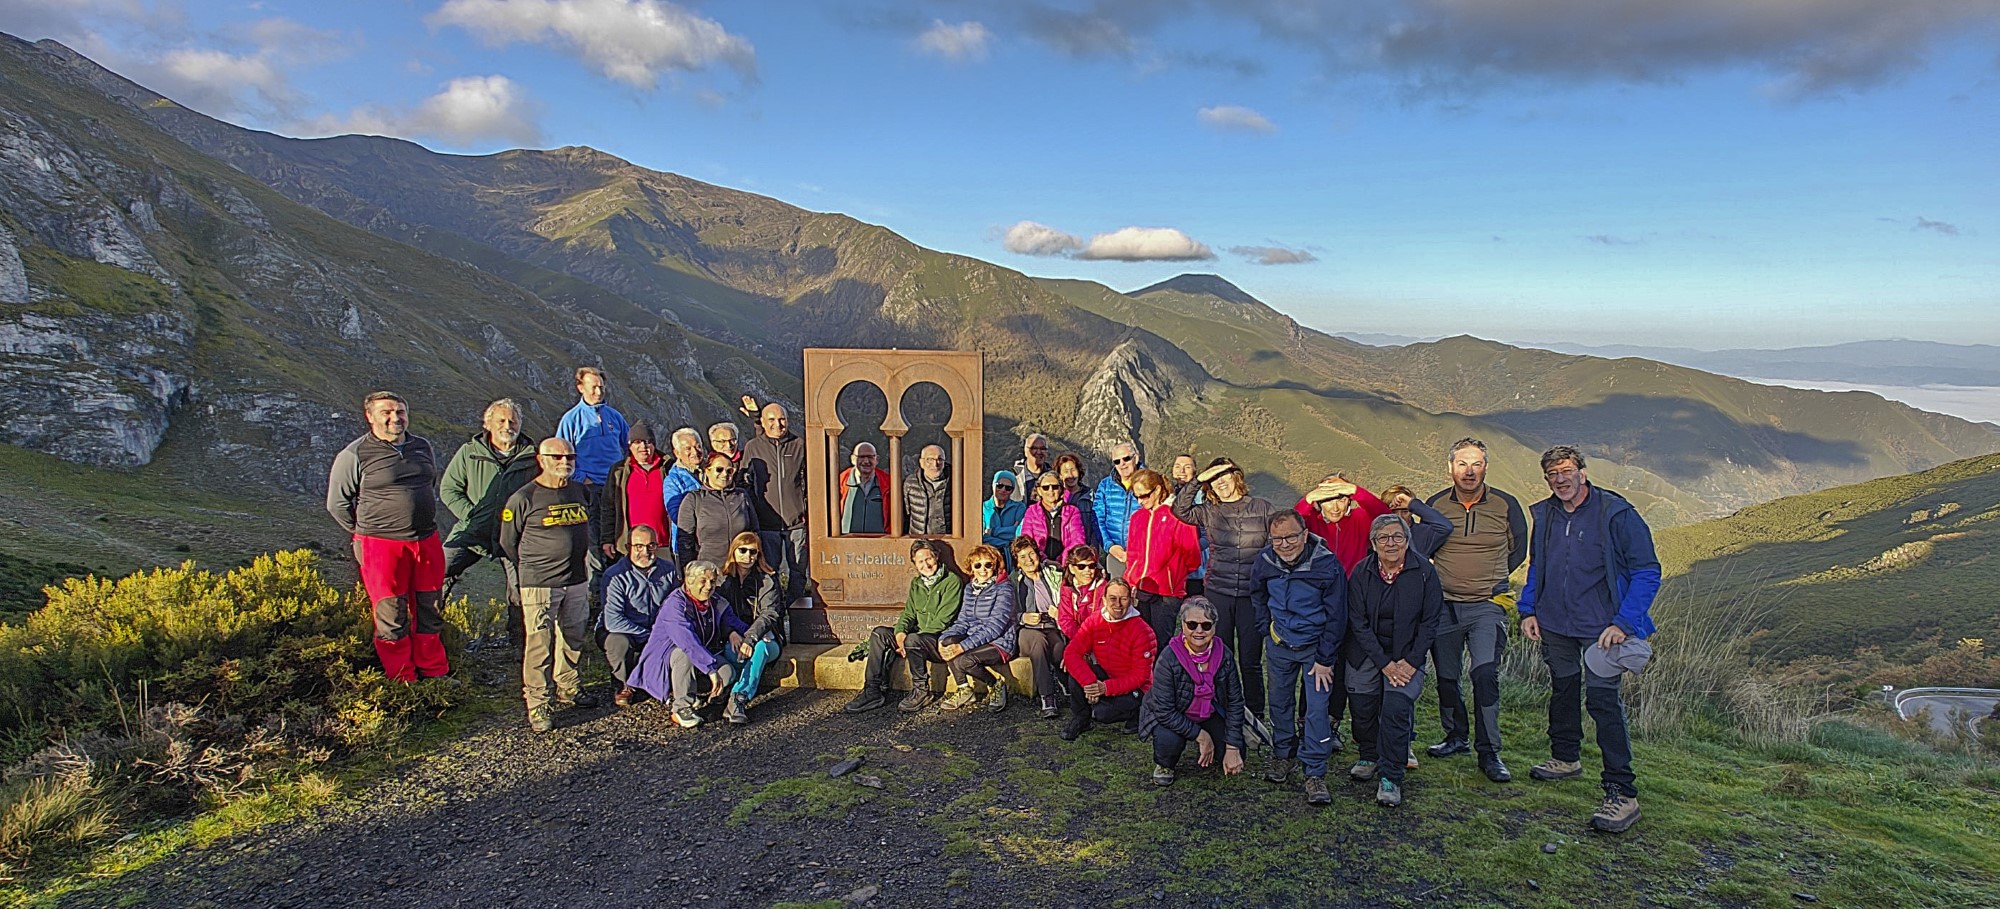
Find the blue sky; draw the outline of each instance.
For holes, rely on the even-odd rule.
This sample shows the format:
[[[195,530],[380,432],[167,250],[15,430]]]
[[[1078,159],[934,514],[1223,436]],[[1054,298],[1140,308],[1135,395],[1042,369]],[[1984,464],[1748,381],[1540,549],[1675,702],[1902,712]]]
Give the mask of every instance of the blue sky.
[[[919,243],[1042,275],[1090,278],[1126,291],[1183,271],[1217,272],[1305,323],[1325,330],[1714,347],[1783,346],[1891,336],[2000,344],[2000,3],[1992,0],[1164,0],[667,3],[663,0],[415,0],[177,4],[131,0],[0,0],[0,29],[28,38],[54,37],[192,107],[232,121],[297,136],[362,131],[405,136],[442,151],[480,153],[518,146],[591,145],[644,165],[882,224]]]

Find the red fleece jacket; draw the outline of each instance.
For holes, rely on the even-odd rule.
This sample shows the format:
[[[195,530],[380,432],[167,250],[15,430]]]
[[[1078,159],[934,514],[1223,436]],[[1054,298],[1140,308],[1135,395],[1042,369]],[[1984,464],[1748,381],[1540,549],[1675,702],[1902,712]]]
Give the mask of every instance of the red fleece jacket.
[[[1094,656],[1105,673],[1105,696],[1112,697],[1148,690],[1152,683],[1156,638],[1149,624],[1133,609],[1121,620],[1114,622],[1106,621],[1100,611],[1086,618],[1078,634],[1069,641],[1063,659],[1064,669],[1080,683],[1086,685],[1099,681],[1099,677],[1089,664],[1088,658]]]

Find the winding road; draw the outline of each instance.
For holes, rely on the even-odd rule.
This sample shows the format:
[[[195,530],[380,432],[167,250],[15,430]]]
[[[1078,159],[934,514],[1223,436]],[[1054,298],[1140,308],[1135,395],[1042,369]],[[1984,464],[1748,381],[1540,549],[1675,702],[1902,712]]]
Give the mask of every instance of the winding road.
[[[1976,738],[1978,722],[1993,713],[2000,700],[2000,690],[1993,689],[1929,687],[1906,689],[1895,694],[1893,703],[1900,717],[1909,720],[1928,710],[1931,726],[1940,733],[1955,736],[1964,731]]]

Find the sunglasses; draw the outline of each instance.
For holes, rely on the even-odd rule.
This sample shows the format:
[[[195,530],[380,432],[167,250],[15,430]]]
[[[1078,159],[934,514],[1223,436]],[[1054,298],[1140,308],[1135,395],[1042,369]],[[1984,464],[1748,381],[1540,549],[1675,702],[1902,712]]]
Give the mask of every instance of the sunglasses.
[[[723,474],[729,474],[733,472],[733,468],[723,466],[719,466],[708,469],[710,473],[722,475]]]
[[[1099,567],[1097,563],[1079,563],[1069,566],[1071,570],[1075,571],[1090,570],[1094,571]]]
[[[988,562],[975,563],[970,566],[972,570],[989,569],[987,570],[997,569],[998,566],[994,563]]]
[[[1037,487],[1038,490],[1043,491],[1059,491],[1061,487],[1055,484],[1042,484]]]
[[[1011,492],[1015,490],[1014,485],[1002,484],[995,487],[996,489]]]
[[[1125,457],[1115,458],[1113,463],[1118,464],[1132,463],[1136,461],[1136,456],[1127,456]]]
[[[578,455],[572,454],[564,454],[542,453],[540,457],[561,461],[575,461]]]
[[[735,551],[740,554],[750,554],[754,555],[759,553],[759,549],[755,547],[737,547]]]
[[[1213,630],[1215,626],[1215,622],[1188,620],[1183,622],[1184,629],[1191,631],[1208,631]]]

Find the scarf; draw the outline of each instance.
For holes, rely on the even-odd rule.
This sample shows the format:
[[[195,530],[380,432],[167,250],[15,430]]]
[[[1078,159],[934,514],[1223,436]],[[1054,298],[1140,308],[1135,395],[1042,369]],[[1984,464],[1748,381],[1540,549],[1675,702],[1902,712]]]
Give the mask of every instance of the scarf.
[[[1219,671],[1221,651],[1220,645],[1212,642],[1208,651],[1198,657],[1188,650],[1182,636],[1176,635],[1169,643],[1169,647],[1194,684],[1194,695],[1185,712],[1189,718],[1198,722],[1208,719],[1215,711],[1216,678]]]

